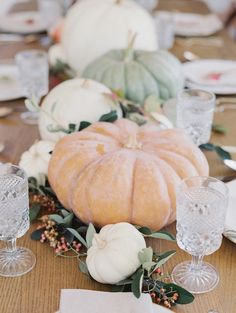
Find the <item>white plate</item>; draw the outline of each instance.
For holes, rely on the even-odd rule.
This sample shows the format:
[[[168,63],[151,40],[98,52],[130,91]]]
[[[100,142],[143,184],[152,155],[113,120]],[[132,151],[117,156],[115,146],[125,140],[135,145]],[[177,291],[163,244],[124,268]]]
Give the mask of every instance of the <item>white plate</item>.
[[[18,72],[17,67],[13,64],[0,64],[0,101],[5,101],[17,99],[23,97],[20,84],[18,77]]]
[[[187,87],[194,88],[202,89],[213,92],[220,95],[232,94],[236,94],[236,61],[227,60],[207,59],[199,60],[183,63],[183,71],[186,79],[186,83]]]
[[[233,242],[236,243],[236,180],[234,180],[230,182],[226,184],[228,185],[229,191],[229,202],[228,209],[226,217],[224,234],[225,236],[226,237]]]
[[[180,13],[176,12],[178,13],[173,13],[175,33],[177,35],[189,37],[196,36],[209,36],[214,34],[219,31],[223,28],[223,25],[221,21],[216,15],[212,14],[205,15],[186,13]]]
[[[153,313],[172,313],[170,312],[174,313],[174,311],[172,310],[170,310],[162,306],[155,304],[153,304]],[[58,312],[54,312],[56,313],[60,313],[60,311],[56,311]]]
[[[44,22],[43,21],[39,12],[33,11],[29,11],[25,12],[21,12],[13,13],[5,15],[2,15],[0,21],[0,30],[2,31],[16,33],[25,34],[36,33],[41,32],[46,30],[46,27]]]

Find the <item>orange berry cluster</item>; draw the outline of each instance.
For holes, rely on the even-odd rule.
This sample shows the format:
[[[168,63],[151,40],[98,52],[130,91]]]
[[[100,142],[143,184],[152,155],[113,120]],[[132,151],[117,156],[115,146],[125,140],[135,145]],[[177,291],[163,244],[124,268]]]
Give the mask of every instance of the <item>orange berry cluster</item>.
[[[33,203],[37,203],[41,205],[41,207],[51,213],[56,211],[56,205],[53,199],[50,197],[44,195],[38,194],[34,194],[31,198],[31,202]]]
[[[168,297],[165,293],[166,290],[162,288],[160,290],[160,294],[159,294],[155,292],[150,293],[150,295],[154,303],[161,304],[159,303],[163,302],[164,306],[168,308],[171,308],[174,304],[175,306],[176,300],[177,300],[179,296],[178,293],[175,292],[172,296]]]

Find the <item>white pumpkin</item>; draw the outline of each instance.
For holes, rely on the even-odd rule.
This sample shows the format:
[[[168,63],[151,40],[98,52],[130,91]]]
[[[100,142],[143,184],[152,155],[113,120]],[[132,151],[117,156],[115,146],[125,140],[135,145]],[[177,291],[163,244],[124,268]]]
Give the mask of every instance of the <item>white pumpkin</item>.
[[[42,174],[46,176],[47,176],[48,170],[48,166],[51,156],[50,152],[53,151],[55,144],[54,142],[46,141],[38,141],[31,146],[28,151],[25,151],[21,156],[20,163],[19,161],[19,166],[24,169],[28,177],[34,177],[37,179],[39,184],[43,183],[42,182]]]
[[[92,242],[92,246],[88,249],[86,262],[89,272],[94,279],[100,283],[115,284],[128,277],[135,272],[140,265],[140,262],[138,258],[138,253],[147,246],[144,239],[140,232],[131,224],[122,222],[122,223],[107,225],[102,228],[99,234],[95,234]]]
[[[157,39],[153,20],[149,13],[138,4],[131,0],[87,0],[85,1],[80,1],[73,6],[69,11],[66,17],[62,33],[62,45],[65,52],[66,58],[70,66],[77,71],[82,72],[88,64],[108,51],[115,49],[122,49],[126,48],[131,34],[138,34],[134,45],[134,49],[153,51],[157,49]]]
[[[101,116],[108,113],[113,110],[116,110],[119,117],[122,115],[120,107],[114,105],[114,102],[106,95],[111,93],[110,89],[100,83],[91,80],[79,79],[72,79],[64,82],[55,87],[46,97],[43,102],[39,118],[39,130],[42,139],[56,142],[61,138],[67,134],[63,131],[55,132],[51,132],[49,128],[61,128],[68,129],[69,124],[75,124],[79,127],[80,121],[87,121],[91,123],[98,121]]]

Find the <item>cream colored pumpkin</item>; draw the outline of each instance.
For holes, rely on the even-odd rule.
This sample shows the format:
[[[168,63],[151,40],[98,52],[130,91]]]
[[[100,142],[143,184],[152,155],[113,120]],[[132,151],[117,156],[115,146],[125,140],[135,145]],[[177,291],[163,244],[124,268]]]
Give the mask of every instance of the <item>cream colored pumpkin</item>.
[[[108,284],[115,284],[133,274],[141,264],[138,258],[138,253],[147,246],[144,239],[140,232],[132,225],[128,223],[120,223],[112,225],[107,225],[102,228],[99,234],[95,234],[92,242],[92,246],[88,249],[86,263],[90,274],[97,282]]]
[[[43,183],[42,182],[41,179],[42,178],[42,174],[46,176],[47,176],[48,172],[48,166],[51,156],[50,152],[52,152],[54,148],[55,144],[54,142],[46,141],[38,141],[29,148],[29,150],[25,151],[21,156],[20,163],[19,161],[19,166],[24,169],[28,177],[34,177],[37,179],[39,184]]]
[[[95,123],[83,131],[65,137],[55,147],[49,166],[49,181],[56,194],[65,207],[72,210],[80,219],[86,223],[92,222],[98,226],[123,222],[147,226],[155,230],[159,229],[175,220],[176,195],[175,189],[182,179],[192,176],[201,175],[208,175],[208,164],[202,152],[185,134],[183,130],[177,129],[160,130],[156,125],[148,124],[140,127],[135,123],[125,119],[120,119],[113,124],[109,123]]]
[[[49,127],[54,128],[58,128],[56,127],[67,129],[70,123],[75,124],[79,127],[80,122],[83,121],[93,122],[98,121],[101,116],[108,113],[113,110],[117,111],[118,116],[121,116],[121,111],[119,107],[114,105],[114,104],[106,94],[111,94],[111,91],[105,86],[100,83],[91,80],[79,79],[71,79],[73,80],[68,80],[58,85],[47,95],[42,104],[42,108],[40,112],[39,123],[39,130],[42,139],[56,142],[61,138],[67,134],[61,131],[59,132],[50,132]]]
[[[112,49],[122,49],[126,47],[129,39],[130,34],[136,33],[137,37],[134,48],[144,50],[153,51],[157,49],[157,41],[154,23],[152,18],[146,10],[131,0],[87,0],[85,1],[80,1],[71,8],[66,17],[62,35],[62,45],[69,64],[73,69],[82,73],[86,66],[100,56]]]

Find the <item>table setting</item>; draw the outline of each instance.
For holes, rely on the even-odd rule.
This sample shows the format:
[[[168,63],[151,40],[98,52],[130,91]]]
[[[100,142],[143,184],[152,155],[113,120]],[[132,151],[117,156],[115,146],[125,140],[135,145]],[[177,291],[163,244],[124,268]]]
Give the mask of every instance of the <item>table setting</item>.
[[[233,313],[235,309],[233,295],[235,291],[236,233],[235,197],[236,193],[236,103],[234,50],[236,45],[228,36],[220,19],[200,1],[174,0],[145,1],[133,0],[64,0],[12,1],[8,3],[3,0],[3,7],[0,0],[0,250],[0,288],[3,300],[0,304],[0,311],[6,313],[43,312],[60,313],[120,312]]]

